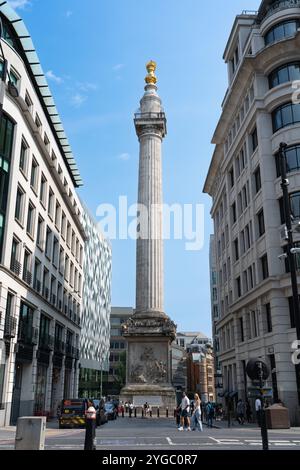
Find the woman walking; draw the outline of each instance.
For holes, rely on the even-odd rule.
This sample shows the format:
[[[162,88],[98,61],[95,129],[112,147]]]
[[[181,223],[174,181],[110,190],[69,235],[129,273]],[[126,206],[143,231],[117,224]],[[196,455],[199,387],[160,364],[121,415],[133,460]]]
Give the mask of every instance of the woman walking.
[[[201,416],[201,401],[198,394],[195,394],[194,397],[194,412],[192,416],[192,429],[194,432],[197,428],[201,433],[203,430]]]

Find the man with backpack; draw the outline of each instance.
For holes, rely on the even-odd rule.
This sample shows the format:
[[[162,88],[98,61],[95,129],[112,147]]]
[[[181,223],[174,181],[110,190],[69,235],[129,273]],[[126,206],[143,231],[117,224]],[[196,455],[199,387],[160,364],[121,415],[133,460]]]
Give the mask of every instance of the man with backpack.
[[[209,400],[206,406],[206,412],[207,422],[207,426],[211,428],[213,427],[214,411],[214,407],[212,403]]]

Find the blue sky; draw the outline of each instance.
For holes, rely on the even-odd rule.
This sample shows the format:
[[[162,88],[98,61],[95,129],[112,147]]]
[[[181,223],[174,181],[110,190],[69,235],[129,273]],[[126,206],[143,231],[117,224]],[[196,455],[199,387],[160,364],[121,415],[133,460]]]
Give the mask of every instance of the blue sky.
[[[165,310],[178,325],[178,330],[199,331],[211,335],[209,272],[208,262],[209,236],[212,230],[210,215],[211,199],[201,193],[213,150],[210,141],[220,113],[220,108],[227,86],[227,71],[222,59],[223,52],[235,15],[245,10],[256,10],[260,4],[260,0],[220,0],[213,2],[197,0],[46,0],[11,0],[28,27],[60,113],[85,185],[79,192],[95,216],[98,204],[105,203],[117,204],[119,195],[127,195],[130,204],[136,202],[139,148],[133,124],[133,117],[143,93],[146,61],[156,59],[159,91],[168,118],[168,134],[163,145],[164,199],[166,203],[205,204],[205,246],[200,252],[186,251],[184,241],[165,241]],[[113,241],[113,272],[112,303],[116,306],[135,306],[135,242],[130,240]]]

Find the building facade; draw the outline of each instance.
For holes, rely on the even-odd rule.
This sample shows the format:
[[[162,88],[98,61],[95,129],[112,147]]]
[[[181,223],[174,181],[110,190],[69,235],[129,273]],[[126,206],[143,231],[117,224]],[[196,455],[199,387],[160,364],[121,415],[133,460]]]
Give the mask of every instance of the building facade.
[[[104,385],[105,395],[119,395],[121,387],[125,384],[127,340],[123,335],[122,326],[133,314],[133,308],[129,307],[112,307],[110,319],[110,344],[109,367],[109,373]]]
[[[82,397],[98,398],[102,396],[102,386],[103,372],[108,372],[109,368],[110,332],[111,288],[111,279],[112,257],[111,246],[98,228],[87,208],[82,204],[84,210],[82,219],[84,231],[87,238],[84,248],[84,259],[83,274],[84,278],[81,323],[80,348],[80,363],[79,396]]]
[[[291,419],[293,423],[299,422],[300,381],[291,358],[291,346],[296,337],[289,266],[282,258],[286,250],[285,229],[278,151],[281,142],[286,142],[288,146],[286,155],[289,183],[290,203],[295,223],[299,220],[300,180],[298,153],[300,149],[300,106],[295,98],[295,80],[300,80],[300,31],[300,1],[263,1],[258,12],[244,13],[236,17],[224,54],[224,59],[228,68],[229,86],[222,105],[222,114],[213,137],[215,148],[204,189],[213,199],[211,214],[214,221],[214,237],[218,291],[219,315],[215,327],[214,339],[219,342],[218,360],[222,370],[224,392],[237,392],[240,398],[247,399],[252,384],[246,373],[246,366],[249,358],[260,357],[268,363],[271,373],[266,385],[273,389],[273,401],[281,400],[289,409]],[[296,243],[300,242],[299,235],[295,234]]]
[[[203,404],[209,402],[207,401],[215,402],[216,398],[214,380],[214,360],[212,346],[208,343],[205,345],[199,344],[195,341],[187,347],[187,391],[191,396],[197,392]]]
[[[78,388],[80,319],[81,313],[85,233],[81,221],[81,205],[75,190],[82,183],[69,144],[31,39],[23,22],[6,2],[2,2],[0,8],[3,31],[2,48],[9,67],[4,96],[0,138],[0,331],[1,356],[0,391],[0,426],[14,424],[19,415],[55,415],[59,401],[65,396],[76,397]],[[2,59],[0,69],[7,63]]]

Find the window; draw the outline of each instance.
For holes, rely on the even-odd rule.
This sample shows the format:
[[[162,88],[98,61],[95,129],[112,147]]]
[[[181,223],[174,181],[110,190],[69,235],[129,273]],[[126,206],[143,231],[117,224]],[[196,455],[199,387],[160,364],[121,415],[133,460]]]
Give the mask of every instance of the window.
[[[83,261],[83,248],[84,247],[80,246],[80,253],[79,262],[82,267]]]
[[[60,230],[59,223],[61,219],[60,215],[61,211],[60,203],[56,202],[55,215],[55,226],[56,226],[58,230]]]
[[[65,260],[65,280],[68,281],[69,281],[69,274],[70,264],[69,257],[66,253]]]
[[[252,267],[251,265],[248,269],[248,277],[249,285],[249,289],[252,289],[254,287],[254,283],[253,272]]]
[[[252,333],[251,337],[254,338],[258,337],[259,335],[258,324],[257,313],[256,311],[252,311],[251,314],[251,327]]]
[[[28,150],[28,146],[25,141],[26,140],[22,139],[21,146],[20,156],[19,165],[20,171],[21,169],[23,173],[26,173],[27,166]]]
[[[47,226],[46,235],[46,242],[45,251],[46,255],[50,260],[51,258],[51,249],[52,233],[51,229]]]
[[[274,70],[269,76],[269,85],[270,89],[271,89],[281,84],[286,83],[292,81],[300,80],[300,62],[296,62],[294,63],[290,63],[280,67]]]
[[[239,276],[236,280],[236,288],[237,296],[239,299],[242,295],[241,284],[241,279]]]
[[[236,207],[236,203],[234,202],[231,207],[232,219],[232,223],[234,224],[237,220],[237,214]]]
[[[40,201],[43,205],[45,208],[46,204],[46,200],[47,182],[46,178],[42,172],[41,178],[40,193]]]
[[[66,240],[68,247],[70,247],[71,241],[71,226],[69,222],[67,222],[67,233]]]
[[[15,219],[21,223],[22,225],[23,221],[23,212],[25,195],[24,190],[19,186],[18,186],[16,199],[15,214]]]
[[[31,113],[32,111],[33,103],[27,90],[26,91],[25,98],[25,102],[28,107]]]
[[[230,189],[234,187],[234,182],[235,184],[234,177],[234,169],[232,166],[231,169],[229,171],[229,179]]]
[[[44,143],[46,147],[48,152],[50,151],[50,142],[48,137],[46,133],[44,135]]]
[[[285,152],[286,167],[287,173],[289,173],[296,170],[300,170],[300,146],[298,143],[297,145],[288,147],[287,148]],[[279,154],[276,154],[276,161],[277,177],[280,177],[281,175],[280,158]]]
[[[49,271],[45,268],[44,267],[43,280],[43,293],[44,297],[48,300],[49,296]]]
[[[255,128],[251,135],[252,152],[254,152],[258,146],[258,141],[257,128]]]
[[[33,205],[30,200],[28,208],[27,223],[26,229],[28,236],[29,234],[32,238],[34,235],[35,217],[35,209],[34,205]]]
[[[42,217],[40,216],[38,217],[37,234],[37,246],[42,249],[43,249],[44,233],[44,221]]]
[[[62,210],[61,221],[61,235],[64,240],[65,240],[66,236],[66,216],[64,212]]]
[[[262,277],[263,280],[267,279],[269,277],[268,262],[268,258],[266,253],[260,260],[261,261]]]
[[[255,194],[257,194],[260,190],[262,186],[261,181],[261,176],[260,167],[258,167],[254,173],[255,189]]]
[[[30,285],[31,283],[32,278],[31,271],[31,253],[27,250],[25,249],[24,253],[23,270],[23,281]]]
[[[235,261],[239,260],[239,246],[238,239],[237,237],[234,241],[234,247]]]
[[[272,324],[271,308],[270,303],[269,303],[264,306],[265,311],[265,315],[266,331],[267,333],[271,333],[273,329]]]
[[[297,20],[288,20],[290,21],[285,21],[277,24],[270,29],[266,34],[264,40],[265,38],[265,45],[269,45],[275,42],[292,36],[296,33],[299,26],[299,21]]]
[[[37,191],[38,177],[38,164],[34,157],[33,156],[32,163],[31,172],[31,176],[30,183],[32,188],[35,192]]]
[[[56,283],[56,278],[53,276],[51,276],[51,291],[50,289],[51,297],[51,301],[52,305],[56,306],[56,292],[57,288]]]
[[[295,193],[291,194],[290,195],[290,206],[291,214],[295,219],[299,219],[300,217],[300,192]]]
[[[42,124],[40,119],[38,115],[39,114],[36,114],[35,123],[40,133],[41,131]]]
[[[50,188],[49,187],[49,191],[48,208],[48,215],[52,218],[53,218],[54,204],[54,193],[52,189]]]
[[[71,244],[71,251],[74,256],[75,254],[75,233],[72,229]]]
[[[19,82],[20,79],[16,72],[12,69],[11,68],[9,75],[11,84],[12,83],[18,90]]]
[[[60,247],[59,260],[59,271],[63,276],[64,274],[64,251],[63,247]]]
[[[59,244],[58,240],[55,236],[53,239],[52,262],[55,267],[58,267],[58,258],[59,250],[58,252]]]
[[[262,210],[257,214],[258,228],[258,235],[260,238],[263,234],[264,236],[265,230],[264,213],[264,211]]]
[[[39,293],[40,293],[41,289],[41,262],[36,258],[35,257],[34,271],[34,275],[33,286],[35,290]]]
[[[289,103],[282,105],[275,109],[272,114],[273,128],[274,133],[279,130],[290,125],[300,122],[300,104]]]

